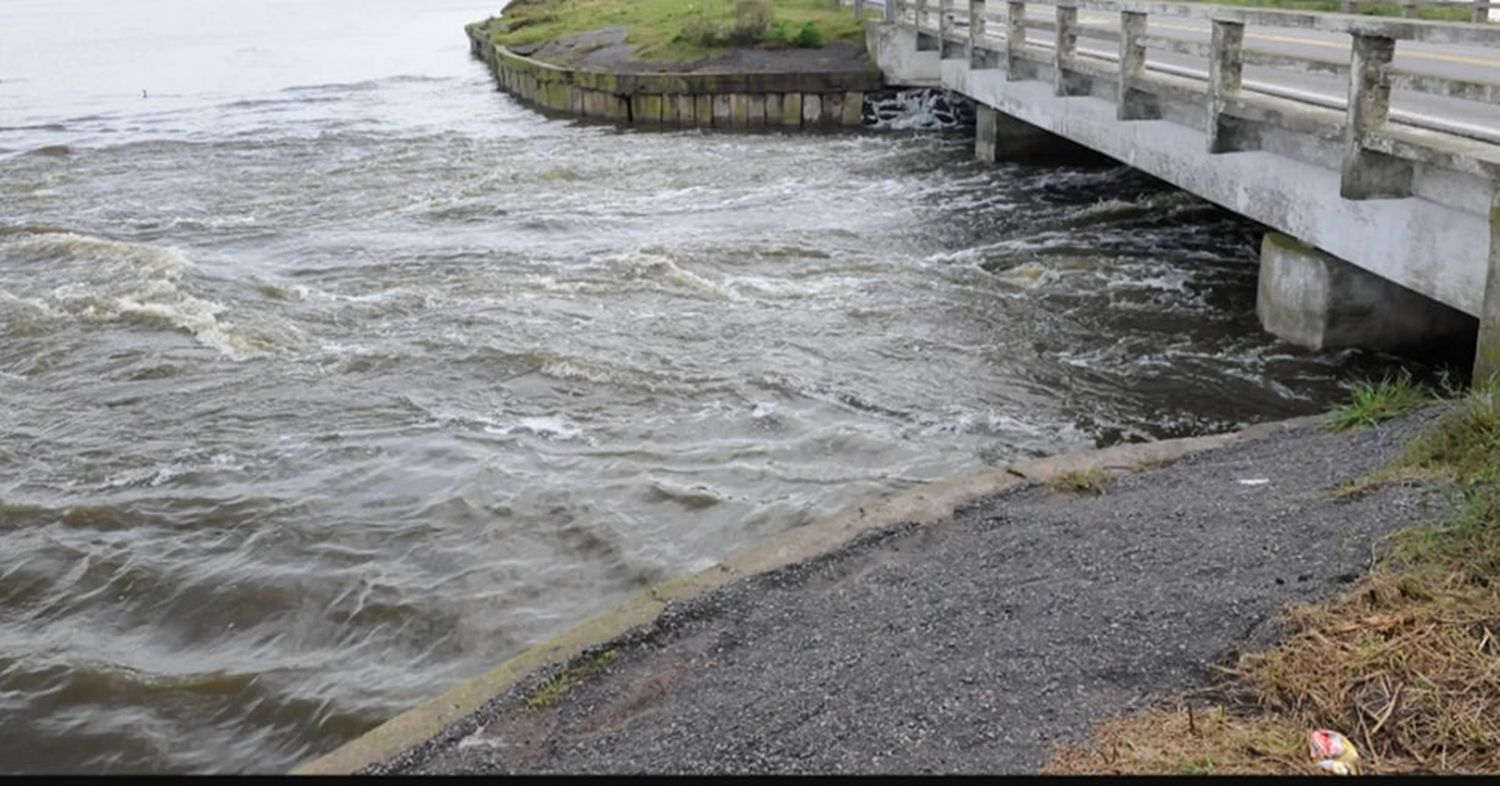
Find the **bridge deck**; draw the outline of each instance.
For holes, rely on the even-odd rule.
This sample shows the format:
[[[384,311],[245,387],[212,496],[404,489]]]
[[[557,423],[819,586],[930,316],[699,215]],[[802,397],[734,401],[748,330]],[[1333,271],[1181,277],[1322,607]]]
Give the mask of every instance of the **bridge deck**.
[[[1396,284],[1481,320],[1479,375],[1500,369],[1500,24],[1450,23],[1130,0],[895,0],[885,22],[871,27],[872,52],[891,78],[948,87],[1019,120],[1130,164]]]

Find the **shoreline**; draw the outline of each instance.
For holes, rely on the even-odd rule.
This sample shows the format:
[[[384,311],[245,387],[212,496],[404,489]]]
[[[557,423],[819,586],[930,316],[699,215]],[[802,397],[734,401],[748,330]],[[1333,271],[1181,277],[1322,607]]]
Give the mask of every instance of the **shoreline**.
[[[1170,463],[1191,455],[1269,439],[1275,435],[1327,421],[1326,414],[1260,424],[1236,432],[1123,445],[1032,459],[918,487],[860,505],[819,521],[784,532],[731,555],[704,571],[671,579],[644,590],[623,603],[509,659],[496,668],[400,714],[351,741],[292,770],[297,775],[349,774],[397,757],[443,735],[452,736],[454,725],[542,672],[575,663],[607,648],[608,644],[656,621],[672,605],[693,601],[721,587],[836,553],[866,534],[903,525],[926,527],[951,520],[958,511],[986,499],[1088,473],[1123,474]]]

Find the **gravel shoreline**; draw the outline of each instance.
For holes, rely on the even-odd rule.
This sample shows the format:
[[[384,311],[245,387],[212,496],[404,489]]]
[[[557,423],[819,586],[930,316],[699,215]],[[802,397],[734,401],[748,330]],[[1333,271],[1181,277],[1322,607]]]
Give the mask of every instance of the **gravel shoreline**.
[[[1325,598],[1363,575],[1381,536],[1441,516],[1442,498],[1414,485],[1391,485],[1354,499],[1333,499],[1329,490],[1389,463],[1433,412],[1338,436],[1308,423],[1259,439],[1187,456],[1164,468],[1121,476],[1101,495],[1065,494],[1035,486],[980,501],[935,526],[903,525],[872,532],[831,553],[726,585],[690,601],[672,604],[655,621],[580,657],[556,701],[526,703],[546,675],[538,673],[417,748],[365,769],[364,773],[455,774],[542,772],[617,773],[814,773],[1033,772],[1044,763],[1050,744],[1086,739],[1090,724],[1203,683],[1210,665],[1239,648],[1262,648],[1274,640],[1273,612],[1284,603]]]

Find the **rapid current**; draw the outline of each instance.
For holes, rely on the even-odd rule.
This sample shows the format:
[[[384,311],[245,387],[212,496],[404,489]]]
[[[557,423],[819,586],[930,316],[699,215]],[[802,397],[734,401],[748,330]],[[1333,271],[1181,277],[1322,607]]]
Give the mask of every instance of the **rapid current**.
[[[1352,381],[1404,363],[1363,352],[1306,353],[1262,333],[1253,312],[1260,227],[1123,167],[980,165],[963,132],[725,133],[626,130],[545,117],[500,93],[469,51],[461,25],[497,13],[501,0],[5,0],[0,5],[0,772],[284,771],[660,580],[699,569],[758,540],[883,494],[1024,457],[1128,441],[1207,433],[1329,409]]]

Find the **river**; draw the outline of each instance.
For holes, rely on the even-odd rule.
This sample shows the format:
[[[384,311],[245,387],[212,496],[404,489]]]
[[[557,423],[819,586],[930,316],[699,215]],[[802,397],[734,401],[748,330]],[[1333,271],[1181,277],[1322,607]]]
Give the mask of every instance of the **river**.
[[[0,772],[282,772],[647,586],[864,499],[1012,459],[1124,441],[1205,433],[1328,409],[1350,381],[1400,363],[1364,352],[1304,353],[1262,334],[1253,316],[1258,227],[1124,168],[979,165],[962,134],[876,132],[810,135],[632,131],[545,118],[499,93],[469,53],[461,25],[494,13],[499,2],[468,0],[6,0],[0,7]]]

